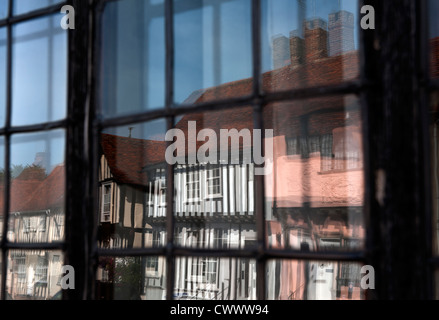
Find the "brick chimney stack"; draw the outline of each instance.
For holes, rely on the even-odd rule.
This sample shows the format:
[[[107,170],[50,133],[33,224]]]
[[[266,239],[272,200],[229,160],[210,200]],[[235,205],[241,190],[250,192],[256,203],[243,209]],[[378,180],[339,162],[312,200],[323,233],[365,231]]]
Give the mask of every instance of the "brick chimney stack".
[[[332,56],[338,55],[346,52],[355,50],[354,37],[354,14],[343,10],[333,13],[329,14],[329,23],[328,27],[329,35],[329,55]]]
[[[315,18],[304,21],[305,47],[305,56],[306,62],[311,62],[315,60],[326,58],[328,57],[328,36],[327,25],[326,21],[320,18]]]
[[[290,32],[290,48],[291,62],[291,66],[294,67],[298,66],[304,63],[305,42],[303,38],[301,38],[298,30],[295,30]]]
[[[273,65],[274,69],[278,69],[290,64],[291,63],[290,58],[290,44],[289,40],[286,36],[282,35],[278,35],[273,37],[272,41],[273,59]]]

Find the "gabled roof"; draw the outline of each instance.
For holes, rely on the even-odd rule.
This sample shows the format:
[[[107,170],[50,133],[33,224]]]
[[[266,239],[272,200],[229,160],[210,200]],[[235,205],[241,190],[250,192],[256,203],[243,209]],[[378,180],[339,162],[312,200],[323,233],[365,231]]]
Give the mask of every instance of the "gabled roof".
[[[65,170],[64,165],[59,165],[54,168],[50,174],[36,186],[28,200],[24,202],[20,201],[24,198],[17,198],[14,189],[19,189],[14,187],[14,182],[12,185],[11,201],[12,201],[11,211],[17,211],[21,212],[25,211],[44,210],[54,208],[59,208],[64,206],[65,194]],[[14,180],[19,180],[18,178]]]
[[[145,185],[147,178],[147,173],[142,169],[146,166],[165,162],[164,158],[166,147],[166,142],[162,141],[148,140],[119,136],[108,134],[101,134],[101,145],[102,151],[107,161],[114,179],[120,183],[138,185]]]
[[[24,169],[19,176],[11,180],[10,195],[10,212],[31,212],[64,207],[65,183],[65,174],[64,165],[62,164],[54,168],[47,177],[44,168],[36,167],[29,167]],[[4,183],[0,187],[0,208],[4,207]]]
[[[316,114],[320,112],[322,115],[312,117],[319,123],[310,123],[309,134],[323,134],[330,133],[334,126],[321,125],[331,123],[337,126],[346,125],[344,117],[344,107],[351,106],[357,101],[354,96],[327,96],[320,98],[276,102],[265,106],[263,114],[265,129],[274,129],[274,136],[300,136],[300,117],[307,114]],[[339,55],[313,61],[297,66],[288,65],[278,69],[267,72],[262,75],[263,90],[266,92],[285,91],[293,89],[323,85],[332,85],[340,83],[348,79],[355,79],[359,71],[359,61],[357,52],[353,51]],[[252,108],[237,108],[217,112],[201,113],[185,116],[176,126],[183,129],[187,126],[187,121],[197,121],[197,130],[204,128],[211,128],[218,132],[220,128],[225,129],[235,128],[239,130],[243,128],[253,129]],[[224,99],[251,94],[253,83],[252,79],[242,79],[198,92],[196,103],[200,103],[213,100]],[[339,110],[339,118],[331,112],[331,121],[324,116],[325,111],[334,111]]]
[[[152,165],[165,163],[166,142],[140,139],[106,134],[101,134],[101,141],[102,150],[114,179],[120,183],[136,185],[145,185],[147,178],[144,168]],[[358,72],[358,56],[356,52],[350,52],[343,55],[330,57],[294,67],[289,65],[279,69],[267,72],[262,75],[264,91],[287,90],[299,87],[338,83],[347,78],[355,78]],[[280,135],[295,136],[300,135],[299,121],[300,115],[324,108],[343,107],[345,102],[344,97],[326,97],[320,99],[297,101],[293,104],[284,102],[274,104],[276,108],[265,107],[264,120],[267,129],[275,128],[274,136]],[[207,128],[215,131],[219,140],[220,129],[249,129],[253,135],[253,111],[252,106],[220,110],[185,114],[174,127],[183,131],[188,138],[188,121],[195,121],[197,133],[202,129]],[[253,84],[251,78],[224,84],[216,87],[199,90],[190,95],[186,103],[200,103],[217,99],[224,99],[251,94]],[[319,130],[323,130],[324,126],[316,124],[312,125]],[[197,148],[206,142],[197,141]],[[186,155],[188,152],[188,144],[186,141],[185,145]],[[339,121],[346,121],[343,117]]]

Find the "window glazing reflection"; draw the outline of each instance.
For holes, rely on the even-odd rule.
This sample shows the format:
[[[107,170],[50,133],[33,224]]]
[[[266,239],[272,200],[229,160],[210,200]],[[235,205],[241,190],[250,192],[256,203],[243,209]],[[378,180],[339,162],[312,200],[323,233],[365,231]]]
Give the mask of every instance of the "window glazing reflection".
[[[12,136],[10,174],[11,172],[10,193],[10,212],[8,228],[8,241],[13,242],[29,243],[54,242],[64,241],[65,212],[65,135],[62,129],[42,133],[20,134]]]
[[[43,8],[45,8],[51,5],[57,4],[63,2],[63,0],[17,0],[13,1],[13,14],[16,15],[27,13],[31,11]],[[8,2],[6,1],[1,1],[4,2]]]
[[[26,125],[63,119],[66,115],[67,87],[67,32],[60,27],[59,15],[37,19],[15,25],[13,30],[12,65],[12,125]]]

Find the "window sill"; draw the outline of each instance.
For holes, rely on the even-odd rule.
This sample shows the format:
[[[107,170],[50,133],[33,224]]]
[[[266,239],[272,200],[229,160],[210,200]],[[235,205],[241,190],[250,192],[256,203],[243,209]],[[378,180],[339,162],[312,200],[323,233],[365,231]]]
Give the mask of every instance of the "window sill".
[[[343,169],[335,169],[323,171],[318,171],[317,174],[322,175],[328,174],[341,173],[357,171],[362,171],[365,169],[362,167],[358,167],[360,168]]]
[[[209,195],[205,197],[205,200],[222,199],[220,198],[224,197],[220,194],[216,194],[214,195]]]
[[[191,199],[185,200],[184,199],[183,204],[187,205],[185,204],[191,204],[200,203],[202,200],[199,198],[194,198],[196,199]]]

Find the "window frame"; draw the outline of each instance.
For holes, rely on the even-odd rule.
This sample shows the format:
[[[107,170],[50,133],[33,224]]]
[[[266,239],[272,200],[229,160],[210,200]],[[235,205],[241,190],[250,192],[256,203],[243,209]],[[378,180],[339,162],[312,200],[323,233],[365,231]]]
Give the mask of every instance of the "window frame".
[[[195,203],[200,202],[202,195],[201,196],[202,172],[200,166],[187,166],[183,172],[184,176],[184,203]],[[194,195],[194,191],[198,190],[198,195]],[[189,197],[190,192],[192,192],[193,197]],[[192,177],[192,180],[188,179],[188,177]],[[195,177],[199,179],[195,180]]]
[[[211,199],[222,198],[223,194],[222,193],[222,175],[223,173],[222,166],[219,164],[215,165],[211,165],[206,167],[205,170],[205,199]],[[219,192],[210,194],[209,191],[209,182],[211,181],[215,181],[216,179],[218,180],[218,184]],[[215,171],[218,170],[218,176],[210,177],[209,176],[209,172],[213,172]],[[214,187],[216,186],[215,184]]]
[[[355,94],[360,97],[362,114],[365,122],[363,127],[365,187],[365,213],[368,236],[364,250],[347,252],[314,252],[270,249],[266,244],[264,218],[264,181],[262,176],[254,176],[255,214],[258,247],[254,250],[219,250],[215,253],[220,257],[256,259],[256,297],[264,301],[266,289],[265,266],[269,259],[293,259],[368,263],[375,267],[378,282],[382,280],[380,289],[373,292],[368,298],[392,299],[409,296],[418,299],[433,297],[433,269],[439,267],[439,257],[432,255],[431,208],[428,125],[428,94],[439,89],[439,82],[428,77],[428,36],[427,1],[401,0],[395,9],[392,2],[376,0],[358,0],[359,6],[372,5],[376,11],[376,30],[359,30],[361,66],[359,79],[336,84],[271,93],[263,92],[261,84],[261,0],[252,0],[252,23],[253,90],[250,96],[174,108],[174,33],[173,0],[164,0],[166,51],[166,100],[162,110],[104,119],[98,113],[99,99],[95,92],[99,78],[99,33],[102,28],[101,14],[108,0],[99,0],[92,4],[74,0],[64,1],[58,4],[17,16],[12,16],[12,0],[8,0],[9,6],[8,18],[0,20],[0,27],[7,27],[7,118],[5,127],[0,129],[0,135],[5,136],[5,182],[10,180],[10,142],[12,134],[62,128],[67,131],[66,170],[66,198],[65,241],[58,243],[18,244],[7,241],[8,223],[3,223],[1,284],[1,300],[7,297],[6,284],[8,252],[18,249],[63,250],[66,264],[73,265],[76,273],[76,290],[63,290],[63,299],[95,299],[93,285],[96,275],[92,267],[101,256],[163,256],[166,260],[166,299],[173,300],[175,257],[203,256],[212,252],[197,248],[180,248],[174,244],[174,218],[172,205],[167,205],[166,223],[167,235],[165,248],[143,248],[139,250],[113,250],[97,248],[95,231],[98,221],[86,212],[99,212],[97,172],[99,137],[102,128],[145,121],[162,117],[167,119],[168,129],[174,126],[176,117],[186,113],[233,108],[246,105],[252,105],[255,128],[263,129],[262,111],[269,102],[348,94]],[[12,28],[16,23],[58,12],[64,4],[73,5],[76,11],[76,29],[69,31],[68,60],[68,106],[67,119],[42,124],[18,127],[11,126],[11,86]],[[414,152],[387,168],[386,162],[399,151],[395,136],[403,131],[397,122],[410,124],[408,142]],[[389,178],[387,189],[392,191],[385,203],[380,203],[375,196],[378,191],[375,184],[382,175],[382,167]],[[379,245],[383,241],[396,247],[410,242],[405,251],[408,264],[402,264],[406,269],[402,271],[399,256]],[[167,204],[172,204],[174,196],[174,166],[168,163],[166,175],[167,191],[165,195]],[[419,206],[411,215],[402,215],[391,206],[404,209],[398,202],[401,198],[409,208]],[[406,59],[416,67],[397,81],[398,67],[408,63]],[[407,22],[414,32],[404,36],[395,26],[400,21]],[[398,107],[406,112],[397,113],[392,99],[397,91],[406,99]],[[5,184],[4,220],[8,220],[10,185]],[[398,188],[401,181],[396,175],[405,171],[413,182]],[[408,284],[404,281],[409,273],[416,269],[416,278]],[[404,91],[406,83],[420,85],[408,93]],[[410,229],[417,220],[420,235]],[[382,233],[383,225],[393,231],[387,235]],[[387,33],[398,36],[396,45]],[[395,52],[394,59],[389,59],[389,52]],[[417,169],[420,173],[416,181],[414,173]],[[392,73],[385,78],[382,70]],[[391,283],[393,290],[386,289]],[[384,121],[394,116],[393,121]]]
[[[112,214],[112,194],[113,186],[111,182],[107,182],[102,184],[101,189],[102,196],[101,198],[102,200],[100,214],[100,222],[103,223],[107,222],[111,222]],[[105,197],[108,196],[108,203],[105,202]],[[105,205],[108,205],[108,211],[105,211]],[[107,189],[108,187],[108,194],[106,194]],[[106,219],[106,216],[108,216],[108,219]]]
[[[386,235],[379,234],[377,225],[380,219],[371,213],[377,211],[374,184],[376,171],[373,167],[383,152],[376,149],[382,136],[382,128],[385,123],[377,124],[372,120],[375,116],[381,119],[379,108],[371,106],[383,106],[383,101],[375,98],[381,94],[379,88],[382,82],[382,59],[376,49],[376,37],[386,36],[382,29],[372,30],[359,30],[360,75],[357,79],[345,81],[337,84],[325,85],[270,93],[262,91],[261,72],[261,0],[252,0],[251,14],[253,71],[252,75],[253,83],[252,93],[248,96],[202,103],[198,105],[180,105],[176,109],[174,103],[174,33],[173,0],[164,0],[165,38],[166,51],[165,106],[160,110],[106,119],[100,119],[99,124],[94,127],[94,136],[97,141],[101,127],[143,122],[160,117],[167,118],[168,130],[174,127],[176,118],[180,115],[194,112],[220,110],[249,105],[253,107],[254,129],[263,129],[262,111],[271,102],[308,99],[319,97],[353,94],[359,96],[361,113],[365,123],[362,128],[365,186],[365,201],[373,204],[364,206],[365,226],[370,233],[363,250],[313,252],[297,250],[279,250],[269,248],[266,244],[265,234],[264,178],[260,176],[254,176],[255,215],[258,249],[246,251],[219,250],[215,253],[220,257],[256,259],[256,298],[262,300],[266,297],[265,266],[269,259],[284,259],[322,261],[353,262],[375,265],[377,269],[377,278],[398,278],[387,272],[381,261],[384,257],[374,249],[378,240]],[[175,272],[175,256],[202,257],[211,252],[207,249],[197,248],[182,248],[174,244],[174,219],[172,207],[168,205],[166,214],[167,246],[161,253],[166,259],[166,299],[173,300]],[[396,16],[382,16],[382,12],[388,13],[393,10],[391,4],[373,0],[358,0],[358,8],[364,5],[371,5],[377,10],[376,25],[386,22],[390,25],[398,17],[403,17],[411,24],[420,23],[415,19],[426,14],[426,2],[422,0],[415,5],[405,0]],[[167,165],[167,182],[168,186],[167,203],[173,203],[175,190],[169,186],[174,186],[174,165]],[[384,290],[380,292],[374,291],[365,298],[372,299],[379,297],[392,297],[392,294]],[[411,58],[419,52],[416,46],[402,47],[400,53],[407,53],[411,50]],[[425,45],[426,41],[419,29],[409,40],[413,42],[415,37]],[[98,254],[130,254],[129,250],[122,252],[98,251]],[[425,221],[429,214],[429,208],[425,207],[420,220]],[[429,284],[422,280],[423,297],[428,290]],[[157,254],[157,251],[142,249],[144,255]],[[407,17],[408,7],[417,11],[412,17]],[[419,158],[425,155],[426,150],[410,156]],[[415,108],[411,108],[406,118],[411,120]],[[387,37],[384,46],[393,44]],[[426,105],[422,104],[421,112],[426,113]],[[407,189],[419,196],[419,190]],[[412,222],[406,221],[406,227],[412,226]],[[425,171],[423,177],[424,182],[428,176]],[[421,135],[426,142],[425,132]],[[392,167],[391,173],[398,171]],[[368,69],[364,66],[376,66]],[[383,63],[393,63],[389,60]],[[413,203],[418,200],[410,199]]]

